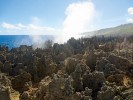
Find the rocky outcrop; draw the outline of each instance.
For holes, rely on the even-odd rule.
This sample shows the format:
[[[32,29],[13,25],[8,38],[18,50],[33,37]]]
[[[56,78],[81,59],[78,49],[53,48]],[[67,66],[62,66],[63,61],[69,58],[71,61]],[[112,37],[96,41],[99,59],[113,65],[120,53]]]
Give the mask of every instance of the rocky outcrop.
[[[0,74],[0,100],[19,100],[19,93],[16,91],[12,89],[12,85],[10,80],[5,74],[1,73]]]
[[[2,54],[0,54],[0,61],[4,63],[6,61],[6,57]]]
[[[121,97],[125,100],[132,100],[133,98],[133,89],[128,89],[126,90],[121,93]]]
[[[103,58],[102,58],[98,61],[97,61],[95,69],[98,71],[104,72],[105,77],[107,77],[111,75],[113,75],[119,73],[120,73],[118,69],[116,69],[115,65],[111,64],[110,63],[107,59]]]
[[[110,63],[115,65],[117,69],[119,69],[123,71],[124,69],[124,71],[127,70],[127,69],[130,65],[130,61],[124,58],[117,56],[113,54],[109,55],[108,59],[110,62]]]
[[[103,86],[102,87],[100,91],[99,91],[97,96],[97,100],[113,100],[114,96],[115,96],[115,92],[113,88],[109,86],[105,86],[107,85]]]
[[[76,92],[79,92],[83,90],[83,85],[81,76],[82,72],[81,66],[79,65],[77,65],[74,72],[73,72],[71,76],[72,76],[73,80],[73,86]]]
[[[17,90],[21,92],[22,92],[26,83],[27,82],[31,81],[31,75],[30,74],[26,72],[22,72],[21,74],[14,77],[11,82],[12,82],[12,85],[13,89]]]
[[[74,58],[69,58],[71,57],[68,58],[64,61],[65,69],[68,74],[72,74],[70,73],[74,72],[75,68],[78,63],[78,60]]]
[[[93,52],[95,51],[90,51],[90,52],[85,54],[84,57],[86,60],[86,64],[87,64],[93,72],[95,69],[97,57],[95,53]]]
[[[122,41],[122,38],[112,38],[102,37],[100,38],[94,37],[90,38],[84,38],[77,40],[73,38],[68,41],[68,42],[64,44],[60,44],[56,43],[53,46],[51,41],[47,44],[46,42],[46,48],[38,48],[36,49],[31,46],[22,45],[22,46],[9,50],[8,48],[0,46],[0,100],[132,100],[133,96],[132,90],[133,84],[133,67],[132,52],[132,48],[130,47],[128,51],[118,48],[114,48],[118,42]],[[129,44],[131,45],[131,38]]]
[[[119,86],[125,86],[129,87],[132,86],[132,82],[129,77],[128,77],[123,74],[115,74],[117,75],[112,75],[107,78],[107,82],[108,81],[112,83],[114,82]]]
[[[0,86],[0,100],[11,100],[10,95],[10,89],[9,88],[4,86]]]
[[[9,61],[5,61],[5,64],[4,62],[2,69],[0,70],[4,73],[8,73],[8,75],[11,71],[12,67],[11,68],[11,63]]]

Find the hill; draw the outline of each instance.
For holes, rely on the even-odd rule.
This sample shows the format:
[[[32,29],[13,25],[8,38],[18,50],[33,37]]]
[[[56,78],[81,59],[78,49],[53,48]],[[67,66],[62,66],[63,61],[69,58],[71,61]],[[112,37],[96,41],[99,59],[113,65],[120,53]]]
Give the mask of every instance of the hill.
[[[86,36],[90,34],[97,35],[97,36],[101,35],[108,36],[123,36],[127,35],[125,36],[133,35],[133,23],[128,23],[130,24],[125,24],[115,27],[102,29],[90,32],[87,32],[83,34]]]

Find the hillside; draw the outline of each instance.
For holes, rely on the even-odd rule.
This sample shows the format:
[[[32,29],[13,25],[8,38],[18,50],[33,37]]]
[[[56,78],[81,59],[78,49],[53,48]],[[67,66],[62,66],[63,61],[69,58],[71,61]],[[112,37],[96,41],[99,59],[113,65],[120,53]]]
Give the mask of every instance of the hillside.
[[[111,36],[126,36],[124,35],[128,36],[126,35],[132,35],[133,33],[133,23],[128,23],[130,24],[125,24],[115,27],[102,29],[90,32],[84,33],[87,37],[88,34],[100,35]]]

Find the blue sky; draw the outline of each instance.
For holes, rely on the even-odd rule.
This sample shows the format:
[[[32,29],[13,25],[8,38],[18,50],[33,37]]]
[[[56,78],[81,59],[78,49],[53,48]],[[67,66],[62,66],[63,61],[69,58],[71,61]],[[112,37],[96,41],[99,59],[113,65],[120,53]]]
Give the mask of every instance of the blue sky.
[[[0,34],[36,34],[34,35],[43,34],[51,35],[56,34],[75,34],[83,32],[90,31],[103,28],[116,26],[122,24],[128,23],[132,23],[133,21],[133,0],[0,0]]]

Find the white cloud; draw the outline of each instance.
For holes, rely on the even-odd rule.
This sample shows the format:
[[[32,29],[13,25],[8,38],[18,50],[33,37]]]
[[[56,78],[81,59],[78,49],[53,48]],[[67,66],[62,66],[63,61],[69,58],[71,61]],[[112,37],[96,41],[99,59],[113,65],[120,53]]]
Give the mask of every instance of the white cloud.
[[[26,25],[20,24],[22,23],[16,24],[16,25],[5,22],[3,22],[1,26],[2,26],[4,32],[7,32],[8,35],[10,32],[10,35],[19,35],[17,34],[22,35],[53,35],[58,33],[58,31],[56,29],[49,27],[42,26],[38,25],[30,24]]]
[[[133,7],[129,7],[131,8],[128,8],[128,13],[132,15],[133,15]]]
[[[2,25],[3,28],[8,30],[12,29],[10,30],[20,30],[21,28],[17,25],[10,24],[5,22],[3,22]]]
[[[129,23],[133,23],[133,7],[129,7],[128,10],[128,17],[130,18],[127,18],[127,22]]]
[[[43,21],[41,21],[43,20],[37,17],[32,17],[31,20],[32,24],[38,25],[42,24]]]
[[[127,21],[129,23],[133,23],[133,19],[132,18],[128,18]]]
[[[67,8],[66,9],[65,13],[66,17],[63,22],[63,26],[61,30],[62,32],[62,33],[58,38],[57,36],[55,41],[60,42],[64,42],[68,40],[69,38],[73,37],[77,38],[82,37],[78,34],[85,32],[90,31],[94,28],[92,25],[94,19],[96,15],[96,11],[93,3],[89,0],[82,0],[84,1],[80,2],[69,4]]]
[[[57,34],[57,30],[53,28],[49,27],[42,26],[38,26],[33,24],[29,24],[27,27],[28,33],[31,35],[52,35]]]
[[[55,40],[55,42],[63,42],[67,41],[70,37],[74,37],[76,38],[79,34],[80,33],[90,31],[93,26],[92,26],[94,18],[95,18],[96,14],[95,6],[94,5],[91,1],[92,0],[82,0],[79,2],[73,3],[68,5],[68,6],[65,11],[65,14],[66,16],[63,22],[62,23],[62,27],[58,29],[57,29],[50,27],[45,26],[42,24],[42,20],[36,17],[33,17],[30,24],[25,25],[20,23],[18,24],[10,24],[5,22],[3,23],[2,24],[3,30],[7,32],[7,34],[15,34],[24,35],[56,35]],[[37,37],[33,36],[33,40],[38,41],[39,37]],[[7,31],[8,29],[8,33]],[[13,30],[15,31],[12,31]],[[40,38],[41,40],[41,37]]]
[[[95,8],[93,3],[89,1],[82,1],[84,2],[73,3],[68,6],[65,12],[66,16],[66,17],[63,23],[63,32],[67,34],[77,34],[82,32],[89,31],[89,29],[92,24],[92,22],[95,16]]]

